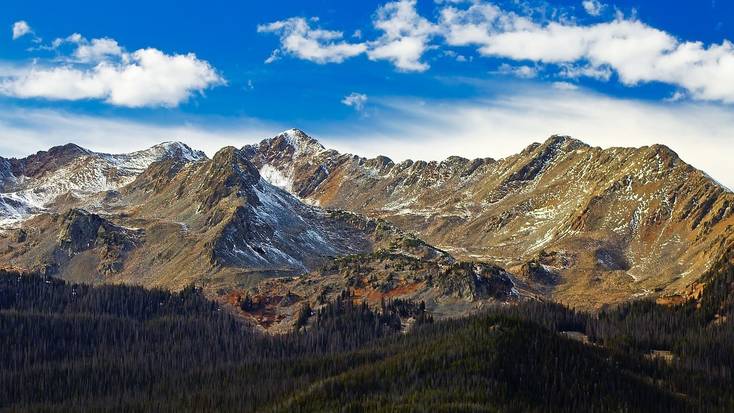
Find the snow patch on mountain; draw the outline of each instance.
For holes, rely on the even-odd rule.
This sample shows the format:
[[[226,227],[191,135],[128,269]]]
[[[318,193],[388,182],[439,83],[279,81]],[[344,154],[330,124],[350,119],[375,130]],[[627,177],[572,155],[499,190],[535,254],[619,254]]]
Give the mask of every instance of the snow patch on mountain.
[[[261,176],[259,181],[251,187],[252,193],[258,200],[248,204],[249,209],[238,213],[235,221],[224,230],[223,236],[218,242],[217,250],[223,265],[234,265],[250,267],[274,268],[302,273],[308,271],[311,266],[322,257],[359,252],[364,249],[364,242],[354,239],[354,233],[344,232],[330,220],[323,210],[302,203],[295,197],[284,190],[269,183]]]
[[[319,251],[323,254],[337,254],[331,242],[327,241],[328,236],[319,225],[319,218],[323,218],[323,212],[313,207],[307,206],[290,194],[281,190],[261,179],[259,185],[255,187],[255,191],[261,204],[257,209],[257,215],[263,218],[272,228],[288,228],[292,230],[303,227],[301,231],[275,231],[274,238],[286,245],[297,246],[315,251]]]
[[[208,159],[203,152],[194,150],[185,144],[178,142],[165,142],[147,149],[126,154],[96,154],[101,158],[108,162],[119,169],[136,174],[142,173],[146,169],[154,162],[166,159],[178,159],[183,161],[194,162]]]
[[[263,178],[268,182],[273,185],[292,193],[293,187],[293,182],[292,178],[285,176],[281,171],[274,167],[269,164],[265,164],[260,168],[259,172],[262,178]]]
[[[40,211],[40,208],[32,205],[16,195],[17,194],[0,194],[0,228],[7,228]]]

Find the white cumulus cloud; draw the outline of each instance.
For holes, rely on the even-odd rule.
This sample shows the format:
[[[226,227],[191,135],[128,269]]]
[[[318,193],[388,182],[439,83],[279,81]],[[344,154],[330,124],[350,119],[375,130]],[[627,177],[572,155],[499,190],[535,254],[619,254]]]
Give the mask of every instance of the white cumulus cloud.
[[[350,43],[343,41],[343,32],[312,28],[310,24],[305,18],[295,17],[258,26],[257,31],[263,33],[275,33],[280,36],[281,48],[275,50],[265,63],[270,63],[276,60],[283,53],[318,63],[340,63],[349,58],[356,56],[365,52],[367,48],[364,43]]]
[[[12,35],[13,41],[28,34],[33,33],[31,28],[26,21],[21,20],[14,23],[12,27]]]
[[[613,71],[624,85],[632,86],[647,82],[662,82],[686,89],[694,99],[734,103],[734,45],[728,41],[707,46],[700,42],[681,41],[672,35],[636,20],[619,17],[612,21],[588,25],[577,25],[563,22],[537,23],[527,18],[486,3],[474,3],[469,8],[445,7],[440,13],[447,43],[456,46],[475,46],[481,55],[516,60],[559,65],[562,73],[569,77],[587,76],[604,80],[610,78]]]
[[[341,103],[347,106],[354,107],[358,111],[362,111],[368,99],[367,95],[359,93],[353,92],[342,99]]]
[[[284,53],[320,63],[340,63],[349,58],[365,53],[372,60],[389,60],[398,70],[420,72],[430,69],[424,55],[431,49],[442,49],[440,55],[449,56],[445,51],[455,47],[472,48],[481,56],[514,60],[526,67],[528,62],[550,66],[558,77],[574,78],[587,77],[608,82],[614,76],[627,87],[650,82],[660,82],[680,88],[692,99],[734,103],[734,43],[725,39],[720,43],[708,44],[698,41],[684,41],[669,33],[638,20],[634,14],[627,18],[619,11],[612,20],[590,24],[579,24],[560,13],[555,19],[539,18],[533,10],[517,12],[501,8],[494,3],[480,0],[453,1],[445,0],[436,2],[436,20],[432,21],[420,15],[416,8],[416,0],[401,0],[388,3],[378,8],[372,26],[382,34],[377,39],[356,43],[342,41],[342,33],[311,28],[304,18],[294,18],[259,27],[260,32],[278,32],[281,36],[281,46],[268,61],[276,59]],[[586,0],[582,4],[589,14],[600,16],[606,5],[597,0]]]
[[[114,39],[104,38],[99,39],[92,39],[91,42],[80,44],[74,53],[74,57],[83,62],[96,62],[104,60],[109,57],[119,56],[123,56],[123,50]]]
[[[603,11],[606,6],[598,0],[585,0],[581,3],[584,9],[589,15],[594,16],[599,16]]]
[[[530,79],[538,76],[538,69],[527,65],[514,66],[507,64],[503,64],[499,66],[498,72],[502,74],[510,74],[520,78]]]
[[[370,45],[368,55],[371,60],[388,60],[398,69],[404,71],[414,71],[421,72],[428,69],[430,65],[420,60],[429,46],[430,39],[437,31],[436,26],[418,14],[416,10],[416,0],[402,0],[388,3],[378,9],[374,24],[375,28],[382,31],[383,35]]]
[[[0,71],[0,94],[17,98],[40,98],[54,100],[79,100],[88,99],[101,100],[111,105],[129,107],[147,107],[151,106],[174,107],[189,99],[195,93],[199,93],[210,87],[224,83],[223,79],[209,63],[197,58],[195,54],[167,54],[155,48],[145,48],[130,52],[125,51],[114,39],[105,38],[88,40],[79,34],[74,34],[64,39],[56,39],[50,47],[55,49],[66,43],[76,46],[71,55],[59,61],[35,62],[23,68]]]
[[[400,0],[394,2],[390,2],[378,8],[373,22],[374,28],[383,33],[376,40],[350,43],[344,40],[343,32],[320,29],[313,27],[310,21],[303,17],[295,17],[257,26],[258,33],[277,33],[280,38],[280,47],[273,52],[265,63],[271,63],[277,60],[284,54],[321,64],[330,63],[341,63],[350,58],[366,53],[370,61],[386,60],[392,63],[398,70],[420,72],[428,69],[429,65],[420,59],[430,46],[430,39],[436,32],[436,26],[418,14],[416,10],[416,0]],[[363,31],[358,29],[351,37],[359,39],[363,38]]]

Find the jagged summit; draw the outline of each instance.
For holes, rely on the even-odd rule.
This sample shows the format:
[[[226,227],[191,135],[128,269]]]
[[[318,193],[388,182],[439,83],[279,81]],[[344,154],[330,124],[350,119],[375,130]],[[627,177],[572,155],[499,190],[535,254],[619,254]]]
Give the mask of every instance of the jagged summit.
[[[183,142],[177,141],[165,141],[150,148],[146,151],[157,152],[163,152],[172,157],[176,157],[190,161],[199,161],[207,159],[206,154],[202,151],[193,149]],[[139,152],[145,152],[145,150]]]
[[[325,147],[320,142],[300,129],[292,128],[278,134],[271,138],[264,139],[257,144],[247,145],[242,148],[251,156],[255,151],[263,152],[267,150],[274,150],[285,151],[292,147],[293,152],[290,156],[315,155],[320,155],[325,152],[330,157],[348,156],[372,164],[386,165],[396,163],[386,155],[379,155],[371,159],[364,158],[358,155],[343,153]],[[532,151],[539,147],[553,147],[558,150],[569,151],[591,147],[585,142],[567,135],[552,135],[541,143],[532,143],[521,152],[524,153]],[[452,155],[439,162],[445,164],[454,164],[458,162],[479,161],[494,161],[494,158],[488,157],[469,159],[462,156]],[[403,164],[428,163],[427,161],[408,159],[399,163]],[[663,147],[665,145],[655,145]]]
[[[133,169],[141,172],[152,163],[165,159],[171,159],[181,161],[193,162],[208,159],[202,151],[194,150],[182,142],[168,141],[153,146],[149,148],[129,153],[119,154],[114,154],[98,153],[97,155],[104,157],[114,163],[119,167]]]
[[[580,140],[572,137],[568,135],[564,135],[554,134],[545,140],[543,144],[546,145],[560,145],[583,146],[589,146]]]
[[[212,158],[210,166],[210,171],[220,170],[224,171],[228,174],[234,174],[235,176],[256,182],[260,179],[260,175],[258,171],[255,167],[245,155],[244,151],[231,146],[229,146],[219,150]]]
[[[296,154],[313,153],[318,153],[326,150],[322,144],[299,129],[292,128],[281,133],[275,136],[271,141],[276,142],[281,141],[293,148]]]
[[[591,146],[580,140],[567,135],[552,135],[541,143],[539,142],[535,142],[527,146],[521,153],[529,153],[539,148],[551,148],[565,152],[573,151],[579,149],[588,148]]]
[[[250,200],[257,200],[257,197],[252,194],[252,188],[259,183],[261,178],[259,172],[251,162],[246,158],[241,150],[230,146],[222,149],[217,152],[207,166],[206,173],[202,176],[203,184],[204,204],[210,206],[233,193],[237,193],[241,196],[245,194],[250,194]]]
[[[53,147],[46,151],[39,151],[25,158],[18,159],[14,158],[8,160],[12,174],[15,176],[21,176],[38,177],[50,170],[62,167],[75,159],[93,154],[93,152],[72,143]]]
[[[47,152],[50,154],[58,155],[65,154],[89,154],[93,152],[74,143],[68,143],[66,144],[52,147],[47,151],[41,151],[37,153],[42,153]]]

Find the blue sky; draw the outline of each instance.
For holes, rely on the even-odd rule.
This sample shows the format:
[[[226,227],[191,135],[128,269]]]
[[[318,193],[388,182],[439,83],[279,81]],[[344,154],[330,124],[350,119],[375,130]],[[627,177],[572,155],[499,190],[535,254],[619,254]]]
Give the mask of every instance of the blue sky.
[[[125,151],[176,138],[211,153],[223,145],[243,145],[296,126],[334,147],[367,155],[386,154],[395,159],[440,159],[451,155],[503,157],[554,133],[569,134],[598,146],[638,146],[656,143],[668,144],[685,159],[729,186],[734,186],[734,175],[726,155],[734,150],[734,37],[734,1],[549,1],[519,0],[497,1],[273,1],[269,2],[209,1],[127,1],[112,7],[97,1],[3,1],[0,24],[6,34],[0,36],[0,156],[18,156],[71,140],[96,150]]]

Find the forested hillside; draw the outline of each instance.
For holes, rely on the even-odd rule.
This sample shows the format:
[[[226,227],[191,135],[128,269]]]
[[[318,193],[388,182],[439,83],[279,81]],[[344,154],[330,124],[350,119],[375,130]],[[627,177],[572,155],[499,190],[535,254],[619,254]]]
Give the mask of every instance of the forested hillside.
[[[337,301],[315,312],[303,311],[300,330],[287,335],[268,336],[257,333],[191,288],[175,293],[124,286],[92,287],[66,284],[54,279],[5,273],[0,280],[0,408],[8,410],[63,411],[214,411],[732,411],[732,323],[704,313],[709,305],[668,308],[649,303],[638,303],[592,316],[554,304],[532,303],[495,307],[480,315],[452,321],[435,322],[415,304],[388,301],[378,313],[356,302],[346,290]],[[418,320],[408,334],[401,333],[401,322],[409,316]]]

